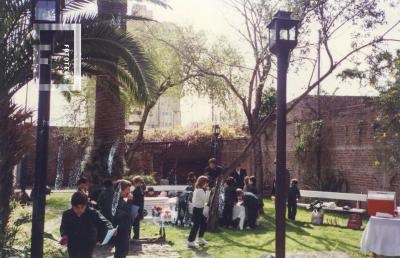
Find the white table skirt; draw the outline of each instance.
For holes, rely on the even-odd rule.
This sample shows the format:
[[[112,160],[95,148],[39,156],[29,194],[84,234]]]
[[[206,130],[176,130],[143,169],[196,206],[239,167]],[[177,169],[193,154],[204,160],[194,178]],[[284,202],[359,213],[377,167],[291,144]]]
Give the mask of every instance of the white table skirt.
[[[381,218],[372,216],[369,221],[365,229],[361,240],[360,245],[361,252],[366,253],[371,252],[379,255],[388,256],[400,256],[400,218]]]
[[[232,219],[234,220],[238,218],[240,219],[239,226],[240,230],[243,230],[246,214],[245,207],[241,205],[235,205],[233,209],[233,214]]]

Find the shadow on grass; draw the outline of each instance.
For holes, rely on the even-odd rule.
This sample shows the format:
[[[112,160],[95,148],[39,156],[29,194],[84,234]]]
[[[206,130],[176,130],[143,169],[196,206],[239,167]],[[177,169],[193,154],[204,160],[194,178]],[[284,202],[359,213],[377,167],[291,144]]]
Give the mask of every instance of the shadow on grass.
[[[272,250],[264,248],[261,248],[260,245],[256,246],[249,244],[245,244],[242,242],[236,241],[230,238],[225,235],[222,234],[217,236],[224,241],[224,246],[226,246],[225,242],[226,243],[228,243],[233,246],[243,248],[265,252],[272,252]],[[267,246],[276,240],[275,239],[273,236],[272,238],[262,243],[263,246]]]

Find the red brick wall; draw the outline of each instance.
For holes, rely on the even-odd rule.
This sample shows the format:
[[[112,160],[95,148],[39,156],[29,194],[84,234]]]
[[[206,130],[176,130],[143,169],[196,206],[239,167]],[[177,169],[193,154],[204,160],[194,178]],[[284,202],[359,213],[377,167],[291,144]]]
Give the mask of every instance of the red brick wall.
[[[53,187],[55,182],[57,167],[57,160],[59,148],[60,144],[61,146],[62,138],[58,132],[58,128],[51,127],[49,133],[48,169],[47,184]],[[84,149],[83,146],[80,146],[75,143],[66,141],[63,148],[64,150],[63,160],[64,170],[63,181],[64,185],[68,185],[69,174],[72,169],[77,161],[81,161],[83,158]],[[27,159],[27,184],[32,186],[34,176],[35,160],[35,145],[32,145],[28,152]],[[36,128],[34,128],[32,134],[36,136]]]
[[[361,97],[327,97],[321,97],[321,119],[323,120],[322,139],[323,148],[321,162],[322,160],[322,167],[327,167],[339,170],[343,172],[348,184],[347,191],[355,193],[365,193],[369,190],[389,190],[396,191],[399,197],[400,189],[400,179],[395,179],[393,189],[383,189],[382,180],[382,172],[373,165],[375,159],[374,150],[373,126],[374,112],[369,98]],[[294,147],[298,140],[295,136],[294,127],[294,123],[298,121],[309,121],[316,117],[312,110],[316,110],[317,105],[317,101],[316,97],[309,96],[299,103],[292,112],[288,114],[287,137],[287,165],[292,177],[299,178],[301,187],[302,174],[307,173],[295,157],[295,151]],[[275,155],[275,130],[274,125],[269,128],[269,136],[264,145],[267,150],[265,150],[265,159],[270,161],[274,159]],[[267,166],[266,171],[273,174],[275,170],[274,165],[270,162],[266,162]]]
[[[342,170],[348,183],[348,192],[365,193],[369,190],[382,190],[382,172],[372,165],[375,159],[374,152],[373,125],[374,113],[368,98],[358,97],[321,97],[321,116],[323,120],[322,141],[323,146],[322,159],[322,166]],[[211,149],[210,142],[188,145],[181,143],[145,143],[136,155],[133,163],[129,165],[132,172],[149,174],[156,171],[158,178],[166,177],[170,169],[176,167],[179,178],[179,183],[184,183],[188,171],[193,171],[200,175],[207,163],[208,159],[211,155]],[[316,108],[317,104],[316,98],[310,96],[301,101],[288,116],[287,137],[287,166],[292,176],[300,179],[300,187],[302,176],[305,172],[303,167],[295,158],[294,146],[298,140],[295,136],[294,127],[295,121],[311,121],[315,115],[312,110]],[[265,175],[264,182],[266,193],[270,191],[271,184],[275,175],[275,168],[274,164],[276,147],[275,138],[275,124],[271,124],[263,136],[263,159]],[[247,142],[246,138],[224,140],[220,152],[221,165],[226,166],[238,156]],[[48,184],[53,186],[56,175],[56,168],[58,148],[61,141],[55,128],[51,128],[49,151],[49,169]],[[75,161],[83,158],[83,147],[72,144],[66,147],[64,154],[64,183],[67,183],[68,174]],[[254,175],[253,160],[251,152],[247,159],[242,162],[242,167],[246,169],[250,175]],[[34,146],[32,146],[29,157],[28,167],[29,171],[28,181],[32,182],[34,163]],[[400,194],[400,178],[396,178],[393,183],[393,190]]]

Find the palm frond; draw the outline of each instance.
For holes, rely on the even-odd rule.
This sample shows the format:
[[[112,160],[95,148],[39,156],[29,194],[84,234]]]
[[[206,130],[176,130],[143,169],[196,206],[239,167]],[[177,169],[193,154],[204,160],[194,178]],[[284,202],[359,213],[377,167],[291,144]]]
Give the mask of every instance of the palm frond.
[[[83,8],[89,4],[94,4],[98,1],[94,0],[67,0],[62,8],[62,11],[65,12],[69,12],[82,11]]]
[[[144,88],[140,87],[128,70],[124,69],[123,66],[119,65],[115,62],[104,59],[98,58],[87,58],[84,62],[84,66],[86,70],[91,72],[95,71],[97,73],[101,73],[102,75],[106,75],[112,78],[113,80],[118,82],[118,86],[123,88],[124,90],[128,90],[131,94],[135,101],[141,104],[145,103],[149,99],[149,95],[147,93]]]
[[[146,0],[146,1],[160,6],[167,9],[172,9],[170,5],[166,3],[168,2],[165,0]]]
[[[0,93],[2,97],[12,95],[24,84],[32,77],[32,48],[33,40],[30,33],[32,29],[32,25],[30,22],[30,11],[32,7],[32,2],[28,0],[7,0],[1,2],[0,9],[0,77]]]
[[[103,54],[107,55],[112,51],[114,54],[114,58],[121,58],[126,63],[127,68],[135,79],[139,86],[145,88],[150,97],[155,91],[155,84],[152,66],[150,61],[145,54],[143,48],[138,41],[133,38],[130,34],[111,26],[102,23],[96,24],[87,24],[82,21],[82,47],[88,50],[87,54]]]

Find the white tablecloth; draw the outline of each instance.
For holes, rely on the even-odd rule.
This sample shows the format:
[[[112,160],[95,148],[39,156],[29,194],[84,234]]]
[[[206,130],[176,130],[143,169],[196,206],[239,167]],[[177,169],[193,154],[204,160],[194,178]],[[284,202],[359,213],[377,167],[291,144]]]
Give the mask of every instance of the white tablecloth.
[[[363,233],[362,239],[360,244],[361,252],[366,253],[371,252],[379,255],[388,256],[400,256],[400,218],[381,218],[372,216],[369,221]]]
[[[238,218],[240,219],[239,226],[240,230],[243,230],[246,214],[245,209],[245,207],[240,205],[235,205],[233,209],[233,214],[232,219],[234,220]]]

